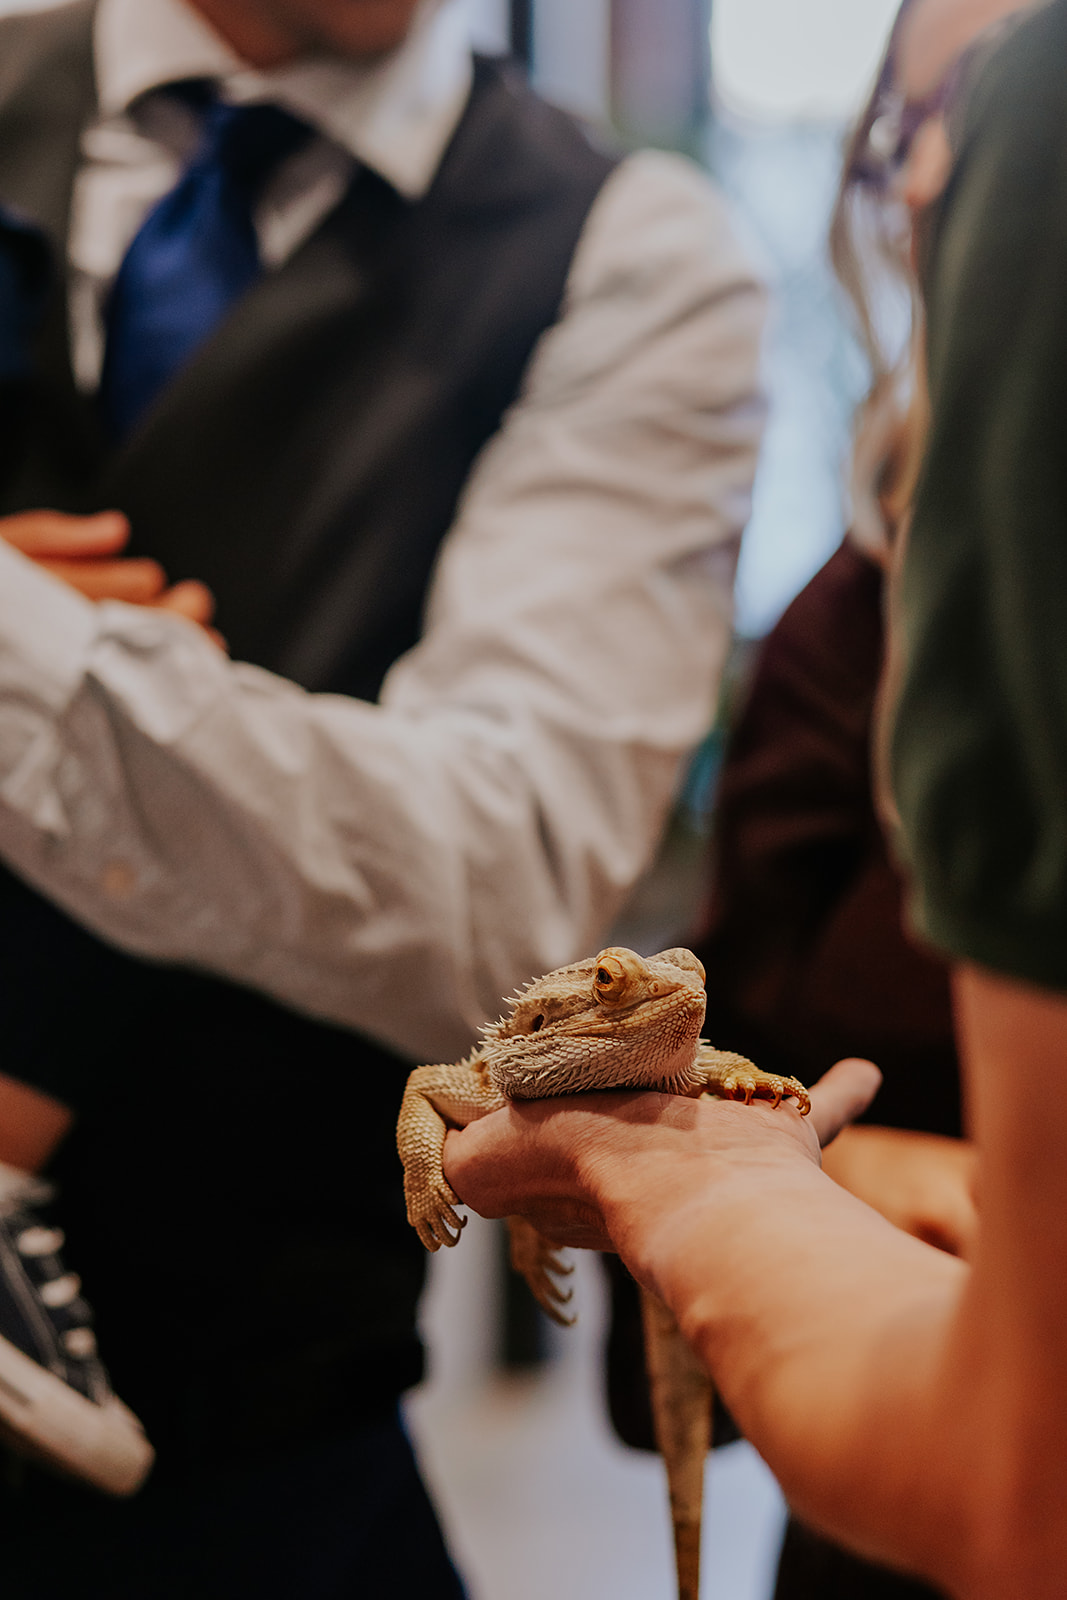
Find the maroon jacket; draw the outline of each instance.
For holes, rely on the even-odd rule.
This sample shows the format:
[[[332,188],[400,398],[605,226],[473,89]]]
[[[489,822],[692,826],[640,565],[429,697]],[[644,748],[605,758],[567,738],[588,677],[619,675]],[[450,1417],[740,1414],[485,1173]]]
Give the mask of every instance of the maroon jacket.
[[[871,775],[872,714],[883,654],[882,573],[846,541],[793,602],[762,646],[750,688],[730,738],[719,790],[706,924],[693,945],[708,970],[708,1019],[704,1031],[714,1044],[747,1054],[765,1069],[790,1073],[810,1083],[842,1055],[867,1055],[882,1068],[886,1082],[867,1118],[886,1125],[950,1134],[960,1132],[958,1077],[946,970],[940,960],[915,945],[902,926],[900,883],[874,811]]]

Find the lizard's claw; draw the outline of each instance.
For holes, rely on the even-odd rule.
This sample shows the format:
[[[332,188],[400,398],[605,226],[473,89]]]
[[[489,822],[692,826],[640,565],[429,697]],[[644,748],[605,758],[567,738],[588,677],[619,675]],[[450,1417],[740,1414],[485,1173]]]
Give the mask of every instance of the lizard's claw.
[[[418,1196],[407,1194],[407,1219],[426,1249],[432,1253],[443,1247],[453,1247],[457,1242],[468,1219],[454,1208],[462,1202],[443,1178],[440,1184]]]
[[[742,1100],[749,1105],[754,1099],[769,1100],[775,1108],[787,1097],[794,1097],[801,1115],[807,1115],[812,1107],[806,1087],[795,1078],[762,1071],[746,1058],[729,1052],[717,1051],[701,1042],[697,1057],[706,1075],[706,1092],[725,1099]]]
[[[559,1326],[572,1326],[576,1318],[564,1314],[562,1308],[572,1300],[573,1289],[561,1287],[556,1278],[570,1276],[574,1267],[525,1219],[514,1216],[507,1219],[510,1242],[510,1258],[512,1267],[524,1277],[540,1307]]]
[[[809,1094],[804,1085],[794,1078],[788,1077],[783,1080],[785,1086],[783,1090],[783,1096],[792,1096],[796,1101],[799,1114],[806,1117],[811,1111],[811,1103]]]
[[[802,1118],[807,1116],[811,1106],[806,1088],[795,1078],[782,1078],[775,1072],[730,1072],[713,1093],[721,1094],[722,1099],[742,1099],[748,1107],[754,1099],[768,1099],[772,1106],[779,1106],[792,1094]]]
[[[757,1071],[740,1070],[727,1074],[720,1084],[710,1091],[722,1097],[752,1103],[753,1099],[769,1100],[775,1109],[785,1097],[795,1097],[801,1116],[810,1113],[810,1099],[804,1086],[794,1078]]]

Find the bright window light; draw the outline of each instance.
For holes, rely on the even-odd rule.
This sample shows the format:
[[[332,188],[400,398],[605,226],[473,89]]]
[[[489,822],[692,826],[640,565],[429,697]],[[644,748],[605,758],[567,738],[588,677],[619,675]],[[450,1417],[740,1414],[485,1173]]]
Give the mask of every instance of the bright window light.
[[[713,0],[711,33],[714,90],[724,108],[743,116],[776,121],[845,121],[858,110],[878,64],[899,0]]]

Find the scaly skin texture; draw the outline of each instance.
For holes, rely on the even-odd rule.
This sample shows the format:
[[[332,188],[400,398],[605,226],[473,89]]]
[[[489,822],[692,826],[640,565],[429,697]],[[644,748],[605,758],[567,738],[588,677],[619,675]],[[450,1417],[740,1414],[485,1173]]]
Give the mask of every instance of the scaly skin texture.
[[[705,1010],[704,970],[692,952],[678,947],[648,958],[614,946],[591,958],[546,974],[509,1000],[509,1014],[484,1030],[482,1041],[464,1063],[418,1067],[409,1077],[398,1122],[398,1148],[404,1168],[408,1219],[429,1251],[456,1244],[465,1220],[455,1208],[461,1203],[444,1177],[442,1159],[447,1128],[461,1127],[515,1099],[537,1099],[597,1090],[628,1088],[746,1100],[795,1098],[802,1113],[811,1109],[807,1092],[797,1080],[762,1072],[744,1057],[716,1050],[699,1038]],[[646,1296],[644,1322],[657,1442],[665,1458],[671,1499],[680,1600],[697,1600],[699,1577],[699,1511],[703,1464],[710,1442],[711,1386],[664,1307]],[[558,1281],[571,1270],[556,1252],[525,1220],[510,1218],[511,1259],[550,1318],[565,1324],[570,1291]]]

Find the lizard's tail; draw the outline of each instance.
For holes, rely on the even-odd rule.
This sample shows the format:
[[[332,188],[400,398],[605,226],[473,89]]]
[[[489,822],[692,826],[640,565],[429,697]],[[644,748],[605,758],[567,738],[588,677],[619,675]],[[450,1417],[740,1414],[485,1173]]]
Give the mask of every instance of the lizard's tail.
[[[705,1460],[711,1444],[712,1383],[709,1376],[683,1338],[670,1311],[651,1294],[641,1291],[646,1360],[656,1441],[666,1467],[673,1528],[679,1600],[699,1600],[701,1522]]]

